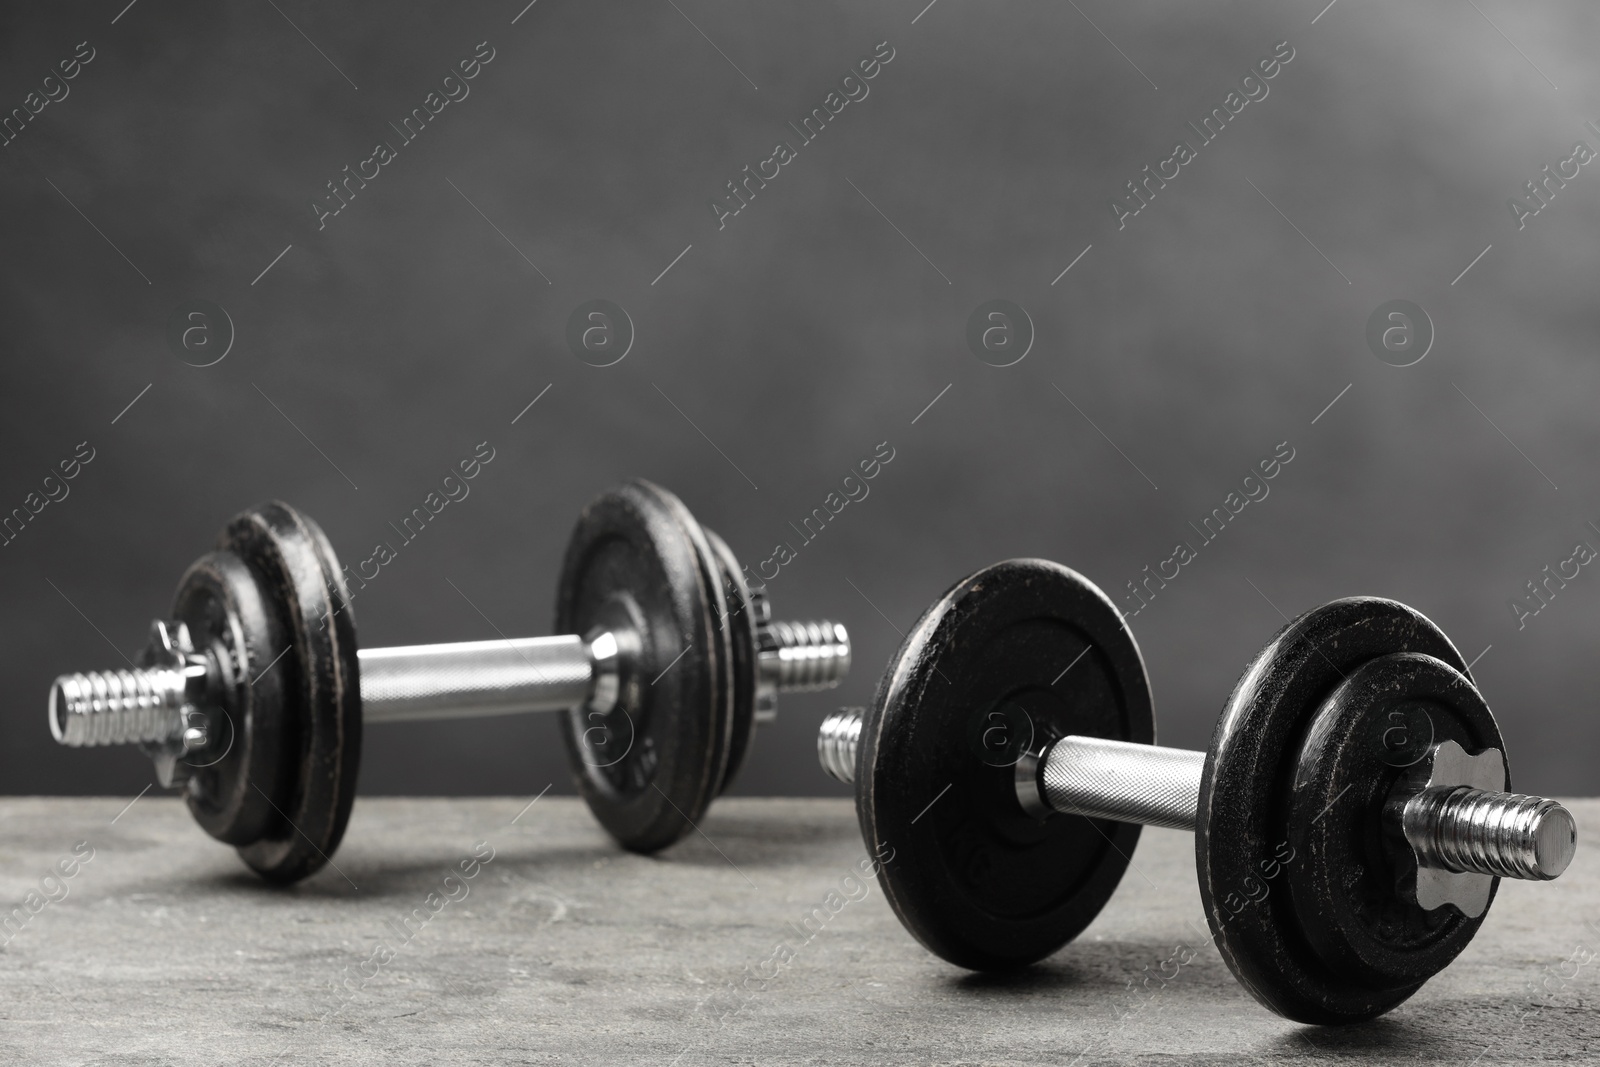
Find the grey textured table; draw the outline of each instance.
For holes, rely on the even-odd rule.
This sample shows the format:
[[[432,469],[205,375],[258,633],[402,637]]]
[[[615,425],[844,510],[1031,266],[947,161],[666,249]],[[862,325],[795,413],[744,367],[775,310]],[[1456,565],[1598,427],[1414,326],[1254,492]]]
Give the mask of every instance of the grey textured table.
[[[127,799],[0,799],[0,902],[17,911],[1,932],[0,1063],[103,1065],[325,1063],[915,1063],[1328,1062],[1459,1063],[1592,1062],[1599,1054],[1600,842],[1587,836],[1569,873],[1553,885],[1506,883],[1481,935],[1455,965],[1382,1021],[1338,1031],[1292,1025],[1263,1011],[1234,982],[1204,934],[1188,835],[1148,829],[1119,892],[1083,938],[1027,974],[1002,978],[967,975],[929,956],[902,931],[873,882],[865,894],[850,877],[863,852],[849,803],[835,800],[729,800],[716,805],[699,835],[657,859],[619,853],[574,799],[524,799],[360,800],[335,868],[290,891],[261,886],[226,848],[204,838],[175,799],[145,797],[123,812]],[[1145,980],[1181,944],[1196,955],[1171,981]],[[1573,804],[1581,827],[1596,826],[1600,800]]]

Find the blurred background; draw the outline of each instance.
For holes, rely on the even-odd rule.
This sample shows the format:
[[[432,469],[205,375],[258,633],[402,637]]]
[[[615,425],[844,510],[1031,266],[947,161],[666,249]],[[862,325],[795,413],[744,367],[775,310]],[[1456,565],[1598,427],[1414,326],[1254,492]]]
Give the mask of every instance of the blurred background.
[[[116,1],[8,7],[0,17],[0,197],[7,226],[0,252],[0,514],[48,502],[0,548],[0,791],[133,795],[151,780],[150,762],[131,750],[65,751],[49,738],[44,701],[53,676],[133,658],[184,569],[245,505],[280,497],[318,519],[346,563],[359,562],[482,441],[496,458],[356,599],[363,645],[478,639],[549,632],[560,553],[580,506],[611,483],[639,475],[671,488],[754,569],[783,542],[798,552],[768,587],[779,616],[841,618],[855,639],[856,670],[839,691],[787,698],[732,791],[750,794],[843,794],[815,765],[815,726],[834,706],[867,703],[882,667],[924,607],[965,573],[1006,557],[1046,556],[1083,571],[1132,612],[1128,584],[1188,541],[1199,553],[1129,621],[1148,659],[1163,742],[1203,747],[1239,670],[1285,619],[1333,597],[1374,593],[1410,602],[1453,636],[1498,714],[1519,786],[1555,795],[1598,793],[1600,571],[1568,562],[1581,541],[1600,549],[1599,362],[1600,170],[1573,160],[1577,141],[1600,149],[1596,10],[1577,3],[1000,3],[468,2],[419,4]],[[377,795],[572,791],[553,717],[377,727],[367,733],[361,788]],[[596,298],[625,310],[632,344],[618,363],[568,346],[568,318]],[[895,458],[810,544],[794,528],[885,441]],[[1294,456],[1214,541],[1201,545],[1196,526],[1285,442]],[[794,154],[735,216],[711,205],[782,141]],[[397,127],[474,54],[488,59],[409,143]],[[1143,205],[1126,186],[1163,166],[1181,139],[1195,155]],[[969,318],[995,299],[1014,304],[989,345],[969,346]],[[1419,306],[1398,327],[1369,344],[1369,318],[1394,299]],[[836,92],[837,114],[810,144],[790,128]],[[380,168],[334,215],[328,182]],[[169,342],[169,322],[211,305],[201,334]],[[93,456],[69,483],[44,478],[75,453]],[[1532,599],[1546,566],[1578,575]],[[1230,119],[1208,144],[1195,129],[1216,108]],[[840,85],[877,51],[875,77]]]

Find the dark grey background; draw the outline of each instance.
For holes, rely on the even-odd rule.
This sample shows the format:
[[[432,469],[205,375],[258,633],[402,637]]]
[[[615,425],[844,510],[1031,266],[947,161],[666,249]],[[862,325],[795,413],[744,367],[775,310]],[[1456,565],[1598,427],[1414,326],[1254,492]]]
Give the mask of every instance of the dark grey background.
[[[1597,793],[1594,629],[1600,577],[1586,570],[1520,632],[1507,601],[1600,523],[1595,457],[1597,173],[1588,167],[1519,233],[1505,202],[1600,120],[1593,53],[1600,17],[1586,4],[1419,4],[935,3],[749,5],[711,0],[609,3],[524,2],[332,5],[111,2],[10,8],[0,18],[0,107],[10,110],[85,38],[98,55],[0,157],[3,204],[0,510],[11,509],[86,438],[97,458],[1,555],[0,785],[6,792],[137,793],[151,772],[135,752],[58,750],[42,714],[51,677],[131,657],[186,566],[242,506],[277,496],[317,517],[347,562],[360,558],[480,440],[497,459],[355,602],[366,645],[466,639],[548,630],[558,557],[577,509],[609,482],[642,475],[673,489],[753,565],[882,440],[895,460],[769,587],[781,616],[836,615],[852,628],[858,668],[839,692],[786,699],[778,726],[761,734],[737,792],[832,793],[812,757],[815,725],[832,706],[865,703],[900,634],[938,593],[969,570],[1031,554],[1068,562],[1118,596],[1284,440],[1296,459],[1132,624],[1149,660],[1163,740],[1200,747],[1239,669],[1284,619],[1336,595],[1382,594],[1413,603],[1455,637],[1499,715],[1519,785],[1556,794]],[[370,730],[362,776],[367,793],[522,793],[569,788],[553,720],[532,717]],[[1106,202],[1285,38],[1297,55],[1228,130],[1119,233]],[[884,39],[896,57],[831,127],[720,233],[706,203]],[[308,203],[485,39],[494,62],[321,233]],[[206,370],[179,362],[163,341],[168,313],[190,297],[223,304],[238,329],[232,353]],[[1427,359],[1403,370],[1378,362],[1363,340],[1368,314],[1394,297],[1422,304],[1439,334]],[[639,335],[623,363],[597,370],[565,348],[567,314],[594,296],[624,305]],[[993,297],[1021,303],[1038,328],[1027,359],[998,370],[966,350],[967,315]]]

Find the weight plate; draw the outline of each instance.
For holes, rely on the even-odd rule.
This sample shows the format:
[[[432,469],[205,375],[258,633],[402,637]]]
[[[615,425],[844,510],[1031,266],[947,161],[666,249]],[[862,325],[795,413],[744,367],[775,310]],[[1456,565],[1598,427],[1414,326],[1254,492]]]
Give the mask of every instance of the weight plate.
[[[211,652],[220,672],[213,743],[184,761],[192,768],[186,799],[192,815],[208,834],[235,847],[257,841],[282,819],[273,806],[287,803],[294,764],[287,754],[299,729],[286,712],[292,670],[263,671],[289,643],[277,611],[270,609],[256,574],[232,551],[216,551],[201,557],[185,572],[174,600],[173,617],[187,624],[195,652]]]
[[[1112,602],[1086,578],[1053,562],[1024,559],[995,564],[957,583],[923,614],[884,673],[863,724],[858,759],[858,814],[867,848],[881,864],[879,877],[887,898],[904,925],[930,950],[956,965],[980,971],[1021,966],[1050,955],[1082,931],[1110,897],[1130,861],[1141,827],[1079,816],[1055,815],[1040,821],[1023,812],[1015,792],[1015,764],[1023,754],[1069,733],[1153,744],[1154,726],[1148,683],[1138,647]]]
[[[1288,823],[1316,861],[1287,865],[1286,876],[1299,926],[1315,957],[1334,977],[1335,993],[1352,983],[1374,992],[1374,1004],[1397,1005],[1453,960],[1473,938],[1484,917],[1469,918],[1455,907],[1421,908],[1414,897],[1415,860],[1400,834],[1385,820],[1385,803],[1410,766],[1421,764],[1434,744],[1453,740],[1469,753],[1505,748],[1494,718],[1474,685],[1450,666],[1431,656],[1403,653],[1371,659],[1354,670],[1322,704],[1300,749],[1288,806]]]
[[[744,574],[731,550],[715,531],[702,527],[703,531],[719,567],[727,612],[724,628],[731,658],[732,694],[732,721],[726,770],[718,793],[724,792],[742,767],[755,731],[756,655],[756,606]]]
[[[1208,752],[1199,800],[1196,851],[1201,898],[1219,951],[1239,981],[1265,1006],[1293,1020],[1310,1023],[1350,1022],[1378,1015],[1404,998],[1334,972],[1308,944],[1306,929],[1317,917],[1300,914],[1283,874],[1297,866],[1324,863],[1302,804],[1293,823],[1290,812],[1300,754],[1313,722],[1336,687],[1369,660],[1409,652],[1431,657],[1466,676],[1466,664],[1446,636],[1425,617],[1400,603],[1376,598],[1350,598],[1315,608],[1287,624],[1247,666],[1224,707]]]
[[[362,727],[355,623],[344,579],[331,546],[317,524],[284,503],[270,502],[245,511],[230,522],[219,539],[219,551],[237,557],[253,574],[263,604],[276,621],[265,630],[284,643],[259,655],[253,647],[245,674],[278,695],[276,713],[259,697],[260,726],[270,726],[274,717],[281,726],[277,773],[266,776],[276,794],[266,798],[275,815],[260,836],[237,847],[244,862],[270,881],[290,883],[308,876],[327,863],[341,841],[355,797]],[[252,782],[248,788],[268,791]]]
[[[661,849],[691,831],[721,787],[727,767],[733,720],[732,647],[724,626],[727,610],[720,569],[702,529],[676,496],[648,482],[634,480],[604,494],[583,508],[567,548],[557,592],[556,632],[586,634],[599,629],[630,629],[639,637],[638,655],[624,658],[617,706],[605,715],[579,707],[561,718],[575,783],[599,821],[624,847],[645,853]]]

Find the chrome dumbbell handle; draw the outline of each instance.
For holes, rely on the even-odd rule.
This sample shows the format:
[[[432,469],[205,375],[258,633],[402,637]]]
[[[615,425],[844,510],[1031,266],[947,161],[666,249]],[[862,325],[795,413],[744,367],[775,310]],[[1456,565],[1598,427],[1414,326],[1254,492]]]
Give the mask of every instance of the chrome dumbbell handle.
[[[363,718],[368,723],[454,719],[588,707],[604,713],[616,702],[620,660],[639,651],[639,637],[627,631],[600,631],[584,637],[573,635],[394,647],[358,650]],[[180,738],[189,727],[185,719],[199,692],[195,672],[205,673],[203,656],[174,650],[172,662],[127,670],[62,675],[56,679],[49,697],[49,724],[58,743],[74,747],[134,743],[160,743]],[[851,656],[848,635],[841,623],[825,621],[767,623],[756,661],[760,684],[779,694],[836,686],[848,671]]]
[[[627,630],[601,631],[582,637],[576,635],[365,649],[358,651],[364,721],[371,723],[466,718],[587,707],[598,712],[607,712],[616,704],[620,662],[640,652],[639,637]],[[778,694],[832,688],[847,674],[851,655],[848,635],[843,625],[832,621],[766,622],[756,663],[760,683]]]
[[[1055,743],[1044,753],[1027,753],[1017,765],[1016,788],[1021,807],[1038,817],[1057,812],[1193,831],[1196,825],[1198,797],[1205,753],[1071,735]],[[854,783],[856,754],[863,717],[861,708],[847,708],[825,718],[818,736],[819,761],[827,774],[846,784]]]
[[[620,661],[641,651],[638,636],[628,630],[599,630],[584,637],[571,633],[557,637],[504,638],[494,641],[454,641],[445,645],[407,645],[396,648],[364,648],[356,653],[362,663],[362,719],[371,723],[469,718],[532,712],[557,712],[579,706],[607,713],[616,702]],[[850,636],[839,622],[769,622],[756,662],[760,679],[778,694],[832,688],[850,671]]]
[[[1206,753],[1088,737],[1067,736],[1017,762],[1015,776],[1018,799],[1024,809],[1040,817],[1056,812],[1192,831],[1196,829],[1198,800]],[[1423,868],[1543,881],[1559,876],[1574,856],[1576,833],[1571,813],[1556,801],[1497,790],[1429,785],[1394,806],[1400,830]],[[823,770],[842,782],[854,782],[863,709],[847,708],[826,718],[818,735],[818,751]],[[1459,759],[1459,747],[1448,741],[1435,748],[1440,758]],[[1502,768],[1499,753],[1488,750]]]
[[[1197,824],[1197,806],[1205,760],[1203,752],[1071,735],[1054,743],[1040,756],[1027,757],[1017,766],[1016,787],[1022,806],[1037,815],[1059,812],[1194,832]]]
[[[1398,805],[1400,829],[1421,866],[1448,871],[1546,881],[1563,872],[1575,853],[1575,825],[1569,811],[1553,800],[1500,791],[1449,786],[1424,788]],[[1036,796],[1046,810],[1194,831],[1205,753],[1086,737],[1068,736],[1048,746],[1033,771],[1019,764],[1016,780],[1019,797]]]
[[[616,638],[607,631],[590,643],[575,635],[363,649],[358,651],[363,720],[368,723],[434,720],[562,710],[585,704],[603,676],[607,650],[615,652]]]

